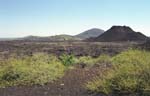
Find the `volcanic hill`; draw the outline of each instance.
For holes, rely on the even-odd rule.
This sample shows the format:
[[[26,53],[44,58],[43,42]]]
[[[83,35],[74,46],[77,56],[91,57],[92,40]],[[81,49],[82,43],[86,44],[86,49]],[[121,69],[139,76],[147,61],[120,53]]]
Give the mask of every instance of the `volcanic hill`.
[[[143,34],[139,32],[136,32],[129,27],[127,26],[112,26],[112,27],[101,35],[97,37],[92,39],[92,41],[97,41],[106,42],[121,41],[143,41],[147,40],[148,37]]]

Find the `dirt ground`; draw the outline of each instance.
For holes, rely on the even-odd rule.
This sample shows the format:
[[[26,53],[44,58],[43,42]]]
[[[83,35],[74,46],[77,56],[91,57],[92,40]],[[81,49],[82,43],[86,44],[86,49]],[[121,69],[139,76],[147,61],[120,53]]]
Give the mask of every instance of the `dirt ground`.
[[[92,79],[92,77],[99,75],[101,75],[99,71],[102,71],[102,69],[98,67],[90,68],[83,68],[77,67],[79,68],[72,69],[66,72],[66,73],[63,78],[59,79],[59,80],[52,83],[46,84],[48,85],[41,86],[35,85],[37,86],[29,86],[17,87],[1,88],[0,91],[0,96],[101,96],[103,95],[93,94],[89,93],[84,87],[84,85],[88,80]]]

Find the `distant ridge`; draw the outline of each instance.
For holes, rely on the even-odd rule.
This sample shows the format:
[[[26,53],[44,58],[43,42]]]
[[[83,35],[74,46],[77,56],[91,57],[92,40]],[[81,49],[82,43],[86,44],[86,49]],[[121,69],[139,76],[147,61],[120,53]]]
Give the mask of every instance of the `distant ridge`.
[[[103,32],[104,34],[104,30],[96,28],[91,28],[93,29],[90,29],[81,33],[77,35],[74,36],[78,38],[85,39],[95,37],[96,37],[102,34]]]
[[[112,27],[101,35],[95,38],[91,39],[93,41],[109,42],[118,41],[144,41],[149,37],[147,37],[143,34],[142,33],[133,31],[130,27],[126,26],[112,26]]]
[[[20,39],[20,40],[33,41],[73,41],[80,40],[80,38],[76,38],[76,37],[69,35],[64,34],[60,35],[50,36],[45,37],[35,36],[28,36]]]
[[[145,41],[149,39],[150,39],[150,38],[139,32],[136,32],[129,27],[127,26],[112,26],[109,30],[105,31],[101,29],[95,28],[90,29],[79,34],[74,36],[70,35],[62,34],[61,35],[49,36],[44,37],[38,36],[28,36],[21,38],[0,38],[0,41],[8,41],[17,40],[34,41],[78,41],[82,40],[85,41],[102,42],[107,42],[124,41]]]

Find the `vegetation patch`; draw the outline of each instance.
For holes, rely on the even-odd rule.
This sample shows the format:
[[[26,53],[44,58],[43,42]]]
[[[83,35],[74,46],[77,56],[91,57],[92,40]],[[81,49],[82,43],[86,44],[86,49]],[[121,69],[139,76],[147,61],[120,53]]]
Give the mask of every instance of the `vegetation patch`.
[[[145,51],[133,50],[129,50],[127,51],[122,53],[116,56],[112,57],[111,62],[112,62],[112,66],[109,71],[108,71],[101,77],[96,77],[91,81],[86,84],[86,88],[91,91],[94,92],[99,93],[103,93],[107,95],[110,94],[115,94],[115,96],[120,96],[123,94],[129,94],[135,96],[149,96],[150,92],[150,56],[150,52]]]
[[[51,82],[63,76],[65,69],[64,65],[54,56],[50,56],[45,54],[38,53],[40,54],[35,54],[32,56],[27,56],[19,59],[15,58],[11,58],[7,60],[1,61],[0,64],[0,87],[14,86],[19,85],[30,85],[37,84],[42,85],[46,83]]]
[[[70,55],[64,54],[60,56],[60,61],[61,61],[63,65],[67,67],[67,66],[71,66],[77,63],[77,58],[73,55],[72,54]]]
[[[99,65],[103,65],[103,66],[111,63],[111,57],[107,55],[103,54],[102,55],[98,56],[100,57],[94,58],[90,56],[83,56],[78,59],[77,63],[80,64],[84,64],[89,67],[92,66],[97,65],[101,66]]]
[[[20,58],[13,56],[11,58],[1,61],[0,62],[0,87],[4,87],[22,85],[33,85],[37,84],[42,85],[49,82],[53,82],[55,80],[63,76],[64,75],[64,71],[74,67],[73,66],[76,64],[81,64],[83,63],[87,65],[85,66],[93,66],[93,65],[105,63],[109,61],[110,59],[110,57],[106,55],[101,55],[101,56],[97,58],[93,58],[89,56],[85,56],[81,57],[78,58],[73,55],[70,55],[64,54],[59,57],[59,59],[56,57],[41,53],[36,53],[38,54],[33,54],[33,56],[25,56]]]

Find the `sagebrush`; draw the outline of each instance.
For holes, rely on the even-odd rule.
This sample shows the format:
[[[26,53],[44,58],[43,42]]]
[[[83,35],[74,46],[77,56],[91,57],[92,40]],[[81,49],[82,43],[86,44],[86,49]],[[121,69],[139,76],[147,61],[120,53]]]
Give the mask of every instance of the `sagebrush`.
[[[51,82],[63,76],[65,69],[64,65],[54,56],[50,56],[46,54],[36,54],[32,56],[27,56],[23,58],[18,59],[14,58],[9,58],[11,59],[5,60],[0,62],[0,87],[14,86],[17,85],[30,85],[37,84],[42,85],[46,83]]]
[[[134,50],[129,50],[127,51],[122,53],[116,56],[112,57],[111,61],[112,63],[112,68],[102,77],[97,77],[95,78],[91,81],[86,84],[86,88],[91,91],[94,92],[98,93],[111,94],[119,95],[120,96],[122,94],[131,94],[134,96],[150,96],[150,58],[150,52],[146,51]]]

